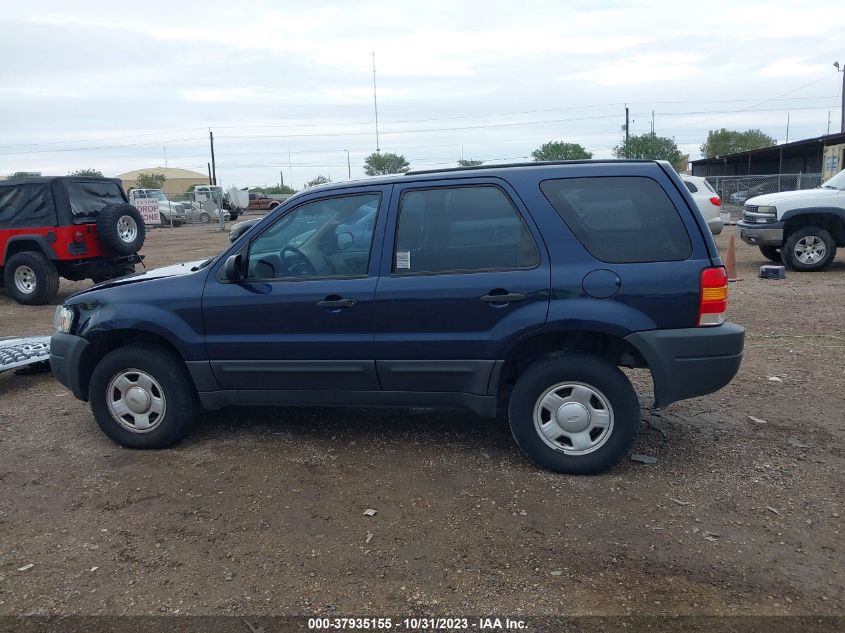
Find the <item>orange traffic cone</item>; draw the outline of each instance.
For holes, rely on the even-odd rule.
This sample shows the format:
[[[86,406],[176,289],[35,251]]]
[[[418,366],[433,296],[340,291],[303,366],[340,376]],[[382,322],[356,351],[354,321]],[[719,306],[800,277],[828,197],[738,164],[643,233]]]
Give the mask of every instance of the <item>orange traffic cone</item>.
[[[733,282],[741,280],[741,279],[737,277],[736,266],[735,243],[735,239],[733,235],[731,235],[729,240],[728,247],[724,262],[729,282]]]

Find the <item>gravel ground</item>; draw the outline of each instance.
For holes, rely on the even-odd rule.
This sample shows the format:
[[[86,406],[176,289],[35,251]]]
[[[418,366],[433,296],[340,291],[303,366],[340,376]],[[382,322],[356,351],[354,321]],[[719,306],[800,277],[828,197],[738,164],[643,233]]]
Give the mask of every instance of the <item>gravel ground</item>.
[[[568,477],[540,471],[519,454],[505,422],[456,412],[304,409],[229,409],[203,415],[193,435],[176,448],[157,452],[130,451],[110,443],[98,430],[88,409],[48,374],[0,376],[0,615],[27,614],[456,614],[570,615],[591,614],[843,614],[845,579],[843,521],[845,399],[845,260],[842,255],[826,273],[789,273],[785,281],[763,281],[755,273],[764,261],[757,250],[736,241],[740,282],[731,285],[730,318],[748,328],[746,355],[738,377],[719,393],[652,411],[648,374],[631,372],[642,398],[644,427],[633,452],[658,457],[652,466],[628,461],[601,477]],[[226,236],[206,227],[151,231],[143,251],[153,267],[215,253],[226,243]],[[54,306],[20,307],[0,291],[0,335],[49,334]],[[62,282],[60,299],[88,284]],[[723,249],[733,227],[717,240]]]

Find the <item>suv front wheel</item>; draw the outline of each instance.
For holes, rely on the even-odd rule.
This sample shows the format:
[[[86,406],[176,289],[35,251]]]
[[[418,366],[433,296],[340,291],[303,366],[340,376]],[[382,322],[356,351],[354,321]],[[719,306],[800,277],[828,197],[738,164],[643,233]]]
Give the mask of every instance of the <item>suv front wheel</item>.
[[[785,264],[794,271],[820,271],[829,266],[836,254],[836,244],[830,233],[825,229],[816,225],[809,225],[790,233],[781,249],[781,255]]]
[[[19,303],[26,305],[41,305],[51,302],[58,293],[59,283],[59,277],[56,266],[39,252],[26,251],[14,254],[7,260],[4,270],[4,281],[9,294]]]
[[[547,356],[531,365],[517,381],[510,398],[509,415],[511,430],[520,448],[539,466],[558,472],[572,474],[598,474],[616,465],[630,448],[639,431],[640,409],[638,398],[631,384],[618,367],[603,358],[585,353],[561,353]]]
[[[197,396],[183,361],[167,349],[133,344],[112,351],[99,362],[91,375],[89,397],[92,411],[99,426],[108,437],[120,445],[131,448],[152,449],[165,448],[181,440],[188,432],[198,409]]]

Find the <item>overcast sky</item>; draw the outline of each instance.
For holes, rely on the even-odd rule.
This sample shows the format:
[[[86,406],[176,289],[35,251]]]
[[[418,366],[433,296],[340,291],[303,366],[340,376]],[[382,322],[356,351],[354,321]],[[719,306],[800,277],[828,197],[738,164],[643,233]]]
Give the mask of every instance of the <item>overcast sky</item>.
[[[108,175],[165,164],[206,172],[209,127],[215,132],[218,178],[225,185],[277,184],[280,172],[296,187],[318,174],[346,179],[348,148],[353,178],[361,175],[363,158],[376,149],[371,52],[376,54],[380,148],[404,154],[414,168],[452,166],[460,156],[490,161],[523,159],[545,140],[579,142],[600,157],[608,157],[620,139],[626,101],[631,109],[632,133],[649,132],[653,115],[657,134],[671,136],[694,160],[709,129],[759,127],[783,143],[789,114],[789,140],[819,135],[839,129],[841,78],[831,63],[845,60],[845,6],[836,2],[572,2],[550,1],[284,2],[280,0],[87,2],[1,0],[0,13],[0,175],[23,169],[55,175],[90,166]]]

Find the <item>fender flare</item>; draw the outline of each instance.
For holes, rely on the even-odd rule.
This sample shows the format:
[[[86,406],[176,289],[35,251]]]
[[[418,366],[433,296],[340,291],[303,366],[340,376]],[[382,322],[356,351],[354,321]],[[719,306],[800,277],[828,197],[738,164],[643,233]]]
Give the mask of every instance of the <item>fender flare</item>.
[[[794,209],[785,211],[781,217],[781,221],[785,222],[792,218],[799,217],[806,215],[830,215],[838,218],[841,222],[845,223],[845,208],[833,207],[806,207],[804,208]]]
[[[44,256],[51,260],[55,261],[58,257],[50,244],[49,238],[42,235],[32,234],[19,234],[8,239],[3,255],[2,261],[3,265],[8,259],[9,250],[13,244],[20,242],[34,242],[38,247]],[[55,234],[54,237],[53,241],[55,241]]]

